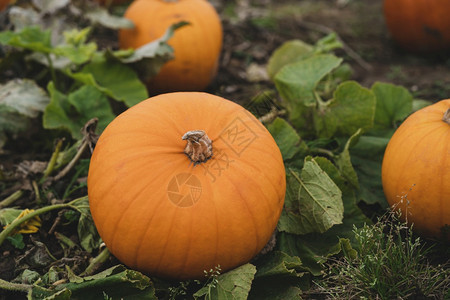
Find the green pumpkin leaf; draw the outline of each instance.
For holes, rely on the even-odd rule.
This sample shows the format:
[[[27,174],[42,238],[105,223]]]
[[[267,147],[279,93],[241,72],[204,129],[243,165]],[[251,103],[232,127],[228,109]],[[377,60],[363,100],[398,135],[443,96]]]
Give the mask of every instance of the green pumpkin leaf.
[[[278,91],[285,102],[285,105],[289,115],[289,119],[296,128],[310,130],[312,121],[310,115],[317,104],[317,100],[315,92],[316,86],[324,77],[341,64],[342,59],[330,54],[322,54],[320,55],[315,55],[306,59],[287,65],[280,70],[276,75],[274,79],[275,84]]]
[[[311,45],[300,40],[291,40],[284,43],[273,52],[268,62],[267,70],[269,77],[273,80],[277,72],[287,65],[307,58],[315,54],[325,54],[330,52],[335,49],[342,47],[342,43],[338,40],[336,33],[332,33],[317,41],[315,45]]]
[[[173,58],[173,48],[167,43],[173,35],[176,30],[189,24],[188,22],[182,21],[170,26],[166,31],[163,36],[140,47],[134,50],[130,49],[126,51],[115,51],[106,54],[113,56],[123,63],[132,64],[133,68],[137,70],[143,80],[147,80],[155,76],[166,62]]]
[[[385,149],[392,135],[394,130],[386,131],[385,136],[361,136],[357,144],[350,149],[351,160],[359,179],[360,187],[358,191],[359,199],[368,204],[378,204],[384,208],[388,207],[383,191],[381,179],[381,165]]]
[[[51,31],[47,30],[43,31],[39,27],[35,26],[31,26],[29,27],[25,27],[21,30],[19,32],[7,31],[0,32],[0,43],[2,44],[25,49],[43,53],[49,53],[52,51],[51,38]]]
[[[283,67],[288,64],[293,63],[302,59],[310,55],[313,51],[313,46],[304,42],[300,40],[291,40],[284,43],[274,51],[268,61],[267,70],[269,77],[273,79],[278,71]]]
[[[346,81],[338,86],[334,94],[334,99],[327,102],[314,112],[314,121],[316,132],[319,137],[329,138],[335,136],[352,136],[360,127],[364,130],[372,127],[375,113],[376,99],[374,94],[369,90],[361,86],[357,83],[353,81]]]
[[[67,96],[57,90],[51,81],[47,87],[51,96],[51,101],[44,111],[43,120],[44,129],[64,129],[69,131],[74,139],[80,139],[82,136],[81,129],[87,121],[95,117],[99,119],[98,130],[102,131],[115,117],[112,111],[106,96],[92,86],[84,86]]]
[[[301,260],[303,264],[303,268],[315,276],[323,275],[324,266],[323,265],[327,258],[340,253],[344,249],[349,252],[351,248],[350,238],[352,238],[351,229],[352,229],[351,218],[349,218],[348,224],[337,225],[325,233],[319,235],[317,234],[298,235],[282,232],[278,237],[278,248],[289,255],[294,256],[298,256]],[[345,238],[341,238],[341,236],[345,236]]]
[[[249,299],[271,299],[300,299],[301,292],[307,281],[309,282],[309,276],[304,276],[306,273],[301,261],[298,257],[292,257],[280,251],[272,251],[255,262],[257,268],[257,272],[249,295]]]
[[[284,160],[290,159],[302,148],[306,148],[305,144],[300,137],[293,127],[285,120],[280,118],[276,118],[272,123],[266,127],[274,138],[280,150]]]
[[[401,86],[397,86],[392,84],[377,82],[371,88],[376,97],[376,109],[374,123],[374,128],[393,128],[397,123],[403,120],[411,113],[413,98],[407,89]]]
[[[311,160],[306,160],[300,175],[295,171],[291,169],[287,175],[287,188],[286,193],[285,206],[278,224],[278,230],[296,234],[306,234],[312,232],[317,232],[321,233],[325,232],[335,225],[342,223],[344,209],[342,199],[342,193],[338,187],[313,159]]]
[[[293,104],[301,104],[305,106],[314,106],[316,103],[316,99],[314,93],[315,88],[321,79],[327,74],[340,65],[342,59],[330,54],[323,54],[313,56],[307,59],[303,60],[287,65],[280,70],[275,77],[275,83],[277,88],[283,99]]]
[[[70,76],[86,85],[89,85],[94,87],[105,94],[116,100],[124,102],[129,107],[134,105],[148,98],[147,90],[144,84],[139,79],[136,73],[128,66],[116,61],[100,58],[93,61],[84,67],[81,72],[75,73],[68,73]]]
[[[102,241],[98,233],[92,218],[89,208],[89,202],[87,198],[85,200],[77,202],[76,206],[81,214],[79,219],[77,228],[79,240],[81,245],[86,251],[91,253],[94,249],[98,249]]]
[[[362,129],[360,128],[348,139],[344,147],[344,148],[340,154],[336,156],[335,161],[336,165],[343,177],[347,179],[350,184],[356,189],[359,189],[358,177],[353,167],[351,160],[350,151],[349,151],[351,146],[357,143],[357,139],[358,140],[362,133]]]
[[[265,277],[279,276],[281,275],[286,276],[301,277],[303,276],[302,271],[303,271],[301,259],[297,257],[292,257],[283,252],[277,251],[272,251],[257,261],[257,272],[255,276],[255,280]]]
[[[247,299],[256,271],[256,267],[249,263],[248,263],[237,268],[227,272],[217,277],[217,282],[213,285],[207,285],[198,291],[193,295],[195,299],[209,299],[213,300],[228,299],[244,300]]]

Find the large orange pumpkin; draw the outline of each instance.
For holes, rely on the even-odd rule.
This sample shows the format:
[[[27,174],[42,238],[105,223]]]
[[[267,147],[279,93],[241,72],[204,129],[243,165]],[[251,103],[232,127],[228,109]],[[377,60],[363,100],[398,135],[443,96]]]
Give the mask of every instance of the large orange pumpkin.
[[[161,37],[170,26],[181,21],[186,21],[190,24],[176,30],[173,37],[167,43],[173,47],[175,58],[166,63],[161,69],[157,76],[148,82],[149,91],[153,94],[174,91],[202,91],[209,85],[217,73],[223,35],[220,18],[212,5],[207,0],[135,0],[126,11],[124,16],[134,22],[135,29],[124,29],[119,32],[119,44],[122,49],[137,48],[156,39]]]
[[[238,104],[210,94],[197,92],[177,92],[152,97],[127,110],[112,121],[99,138],[92,156],[88,177],[88,192],[91,212],[99,233],[109,249],[120,261],[132,268],[160,277],[181,279],[204,278],[204,271],[219,265],[223,272],[247,262],[265,246],[275,229],[283,206],[285,193],[285,170],[280,152],[272,136],[256,118]]]
[[[413,228],[423,235],[433,237],[441,237],[450,240],[449,228],[443,228],[450,225],[450,112],[450,98],[439,102],[415,112],[404,121],[391,138],[386,149],[382,165],[382,182],[385,195],[390,205],[400,209],[404,218],[407,218],[408,223],[414,223]]]
[[[411,52],[423,53],[430,52],[438,52],[450,49],[450,1],[446,0],[384,0],[384,15],[388,29],[395,41],[403,48]]]

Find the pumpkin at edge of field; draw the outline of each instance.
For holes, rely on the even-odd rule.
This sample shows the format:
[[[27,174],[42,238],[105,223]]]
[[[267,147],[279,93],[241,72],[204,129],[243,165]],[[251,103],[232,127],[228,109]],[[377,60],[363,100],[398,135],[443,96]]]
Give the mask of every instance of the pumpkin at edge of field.
[[[146,82],[150,94],[179,91],[202,91],[210,84],[217,74],[220,54],[222,47],[223,32],[220,18],[215,9],[207,0],[134,0],[125,12],[124,17],[130,19],[135,25],[135,29],[123,29],[119,31],[119,45],[121,49],[137,48],[161,37],[170,26],[181,21],[186,21],[190,23],[177,30],[167,43],[173,47],[174,58],[164,64],[157,75]]]
[[[450,175],[450,99],[438,102],[415,112],[406,119],[395,132],[388,144],[384,156],[382,166],[382,181],[384,193],[390,206],[401,210],[403,219],[408,221],[416,232],[424,236],[438,238],[450,241],[449,227],[450,223]]]
[[[450,1],[446,0],[384,0],[383,7],[383,12],[387,27],[392,37],[397,44],[407,51],[414,53],[428,53],[443,52],[450,49]]]
[[[204,278],[204,272],[219,265],[223,272],[248,262],[265,246],[276,228],[283,207],[286,188],[285,169],[279,148],[268,131],[253,115],[238,104],[213,95],[201,92],[175,92],[152,97],[130,108],[111,122],[101,135],[92,155],[88,177],[88,193],[92,215],[98,231],[111,253],[126,265],[150,275],[179,280]]]

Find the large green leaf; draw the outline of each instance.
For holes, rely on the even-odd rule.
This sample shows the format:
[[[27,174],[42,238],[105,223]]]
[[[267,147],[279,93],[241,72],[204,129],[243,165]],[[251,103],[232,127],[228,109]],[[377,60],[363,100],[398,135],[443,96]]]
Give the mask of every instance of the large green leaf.
[[[103,58],[98,58],[85,66],[81,72],[73,73],[67,73],[75,79],[87,85],[90,85],[96,88],[103,93],[119,101],[123,101],[129,107],[134,105],[147,98],[148,98],[147,90],[144,84],[139,79],[134,70],[120,62],[112,60],[107,60]]]
[[[81,214],[79,219],[77,228],[79,240],[80,240],[80,244],[86,251],[91,252],[95,249],[99,248],[102,241],[98,233],[92,218],[89,207],[89,202],[87,198],[85,200],[77,202],[76,205],[77,209]]]
[[[397,122],[401,121],[407,117],[412,111],[412,107],[413,97],[406,88],[387,83],[376,82],[371,89],[374,93],[376,97],[376,110],[374,122],[374,127],[383,129],[388,128],[393,128]]]
[[[301,149],[305,149],[306,145],[298,134],[292,126],[285,120],[280,118],[276,118],[272,123],[267,126],[268,130],[274,138],[280,150],[284,160],[290,159]]]
[[[93,118],[98,118],[98,128],[100,132],[113,120],[115,116],[112,111],[106,96],[95,88],[91,86],[83,86],[79,89],[69,95],[65,95],[57,90],[51,81],[48,86],[48,90],[51,96],[51,101],[44,111],[43,120],[44,128],[51,129],[65,129],[69,131],[74,139],[78,139],[82,137],[81,129],[87,121]]]
[[[167,43],[173,35],[176,30],[189,24],[188,22],[182,21],[170,26],[161,37],[146,44],[134,50],[131,49],[123,51],[116,51],[107,53],[107,55],[112,55],[123,63],[132,64],[133,68],[138,71],[141,78],[146,81],[155,76],[166,62],[173,58],[173,48]]]
[[[330,161],[323,157],[315,157],[317,158],[306,157],[305,162],[312,161],[316,162],[320,167],[339,188],[342,192],[342,199],[344,210],[344,217],[341,224],[335,225],[325,232],[320,234],[312,233],[301,235],[282,232],[278,237],[277,248],[291,256],[297,256],[301,259],[304,270],[308,270],[314,275],[320,275],[323,269],[322,263],[330,256],[339,253],[344,246],[348,249],[347,243],[354,240],[352,230],[354,225],[359,227],[366,223],[370,223],[370,221],[362,212],[357,205],[355,190],[342,175],[336,166]]]
[[[342,59],[330,54],[314,55],[307,59],[303,60],[287,65],[280,70],[275,77],[275,83],[278,91],[283,98],[291,104],[301,104],[305,106],[312,106],[316,105],[316,98],[314,94],[315,87],[324,76],[340,65]]]
[[[46,53],[50,53],[52,49],[51,40],[51,31],[47,30],[43,31],[39,27],[35,26],[25,27],[21,30],[19,32],[7,31],[0,32],[0,43],[6,45],[17,47],[39,52]]]
[[[341,64],[342,59],[330,54],[324,54],[320,55],[315,55],[306,59],[287,65],[280,70],[276,75],[274,79],[275,84],[278,91],[285,102],[289,114],[289,118],[295,127],[301,129],[309,129],[311,126],[311,115],[312,110],[317,104],[317,96],[315,92],[316,86],[324,77]]]
[[[287,175],[287,186],[285,202],[285,206],[278,224],[278,230],[296,234],[305,234],[313,232],[317,232],[322,233],[328,230],[334,225],[342,223],[344,209],[342,199],[342,193],[338,187],[313,159],[306,160],[300,175],[295,171],[290,169]]]
[[[364,135],[360,137],[358,143],[350,149],[351,159],[353,165],[358,175],[360,186],[358,193],[359,200],[371,205],[376,204],[384,208],[388,206],[384,196],[381,180],[381,165],[385,149],[390,138],[394,132],[398,122],[400,122],[404,119],[412,112],[414,100],[408,90],[403,87],[390,84],[377,82],[373,85],[371,89],[376,97],[376,108],[374,122],[374,128],[370,130]],[[420,102],[422,104],[426,106],[427,102]]]
[[[280,251],[274,251],[257,260],[255,263],[257,267],[257,272],[255,276],[249,296],[249,299],[265,299],[269,300],[282,299],[301,299],[301,288],[308,284],[309,280],[309,276],[305,275],[305,270],[300,259],[297,257],[292,257]]]
[[[313,50],[313,46],[304,42],[300,40],[291,40],[284,43],[278,48],[274,51],[270,58],[268,62],[267,69],[268,75],[273,79],[278,71],[283,67],[288,64],[293,63],[307,57],[307,56],[312,54]]]
[[[227,272],[217,277],[217,282],[215,286],[207,285],[194,294],[195,299],[206,299],[217,300],[228,299],[243,300],[247,299],[256,271],[256,267],[249,263]]]
[[[327,258],[340,253],[343,248],[347,249],[351,249],[348,238],[340,238],[343,234],[349,236],[353,227],[351,224],[342,224],[334,227],[325,233],[321,234],[317,234],[313,233],[305,235],[296,235],[283,232],[278,235],[278,249],[286,253],[291,256],[298,256],[302,262],[304,270],[309,271],[312,275],[317,276],[323,275],[324,266],[323,265]]]
[[[386,131],[385,136],[361,136],[357,144],[350,150],[351,160],[359,178],[360,188],[358,191],[358,195],[361,200],[368,204],[377,204],[385,208],[387,207],[387,203],[383,191],[381,180],[381,165],[385,149],[394,130],[389,131]]]
[[[321,105],[314,113],[314,118],[315,128],[318,136],[328,138],[335,136],[351,136],[360,128],[367,129],[373,126],[376,102],[375,95],[369,90],[361,86],[357,83],[353,81],[346,81],[338,86],[334,94],[334,99],[328,101],[325,105]]]
[[[346,142],[344,148],[340,154],[335,157],[335,163],[343,177],[347,179],[350,184],[356,189],[360,189],[359,188],[358,178],[351,161],[350,151],[350,147],[357,143],[357,141],[362,133],[362,129],[358,129]]]
[[[317,41],[315,45],[311,45],[299,40],[291,40],[284,43],[274,51],[269,59],[267,69],[268,74],[272,80],[273,80],[278,71],[282,69],[286,65],[305,59],[315,54],[326,54],[337,48],[342,48],[342,43],[338,39],[336,33],[332,33]]]
[[[328,175],[339,188],[342,193],[342,197],[344,208],[344,218],[343,222],[346,223],[348,218],[352,218],[352,223],[358,226],[363,224],[369,222],[369,221],[359,208],[357,204],[357,201],[355,193],[355,189],[348,181],[333,163],[329,160],[323,157],[315,157],[314,160]],[[307,157],[306,160],[311,160],[311,157]]]

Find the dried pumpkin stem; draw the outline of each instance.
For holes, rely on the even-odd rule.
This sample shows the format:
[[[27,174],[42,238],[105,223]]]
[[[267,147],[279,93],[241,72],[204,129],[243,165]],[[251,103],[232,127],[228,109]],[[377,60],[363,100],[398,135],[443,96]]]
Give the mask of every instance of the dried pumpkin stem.
[[[212,147],[212,142],[207,135],[204,130],[192,130],[194,131],[189,131],[183,135],[182,139],[187,141],[186,148],[185,146],[184,152],[194,164],[197,164],[206,161],[213,156]]]
[[[448,109],[444,114],[443,119],[442,117],[442,121],[443,121],[448,124],[450,125],[450,109]]]

